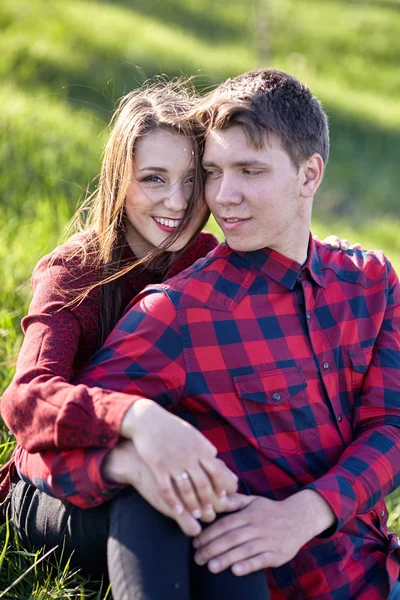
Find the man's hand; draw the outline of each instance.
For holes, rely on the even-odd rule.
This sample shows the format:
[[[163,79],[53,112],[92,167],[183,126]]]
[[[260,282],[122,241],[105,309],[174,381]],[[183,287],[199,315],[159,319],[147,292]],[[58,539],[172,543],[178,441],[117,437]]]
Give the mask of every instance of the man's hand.
[[[182,514],[185,508],[197,519],[212,509],[216,496],[222,499],[236,491],[238,478],[228,468],[224,463],[216,458],[217,450],[199,431],[178,417],[170,413],[151,400],[141,399],[133,404],[124,417],[120,432],[121,436],[132,440],[137,451],[152,473],[158,486],[160,496],[177,515]]]
[[[123,440],[117,444],[117,446],[106,455],[102,465],[102,474],[108,480],[132,486],[157,510],[166,516],[175,520],[186,535],[193,536],[200,533],[201,527],[197,520],[188,512],[184,510],[178,515],[170,508],[160,496],[158,486],[151,471],[139,455],[131,441]],[[200,518],[207,523],[214,520],[217,512],[224,512],[227,506],[227,500],[214,497],[212,499],[212,509],[202,514]]]
[[[328,244],[335,248],[339,249],[345,252],[350,249],[357,250],[363,249],[360,243],[355,243],[350,246],[348,239],[343,239],[339,238],[333,234],[323,239],[322,241],[324,244]],[[315,234],[314,239],[320,239]]]
[[[311,490],[304,490],[279,503],[262,497],[235,494],[230,501],[229,511],[238,511],[217,521],[200,534],[192,543],[196,549],[195,560],[200,565],[208,564],[210,571],[217,573],[231,567],[234,574],[240,576],[268,567],[278,567],[291,560],[303,545],[335,523],[334,513],[324,499],[318,493]]]

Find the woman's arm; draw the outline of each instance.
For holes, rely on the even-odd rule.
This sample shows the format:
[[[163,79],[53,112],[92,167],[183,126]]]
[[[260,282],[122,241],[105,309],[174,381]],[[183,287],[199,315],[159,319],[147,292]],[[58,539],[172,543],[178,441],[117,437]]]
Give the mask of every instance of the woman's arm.
[[[99,306],[97,292],[92,293],[73,308],[66,307],[67,301],[63,290],[82,289],[95,282],[98,275],[96,269],[91,266],[82,267],[78,259],[70,259],[71,254],[77,245],[68,242],[43,258],[35,268],[32,279],[34,293],[27,317],[23,319],[22,326],[25,336],[18,359],[15,377],[2,397],[1,406],[2,417],[20,445],[32,452],[79,447],[113,447],[117,442],[123,418],[132,401],[129,396],[98,387],[77,386],[70,383],[74,374],[81,369],[97,349]],[[202,232],[171,267],[170,275],[177,274],[205,255],[219,243],[209,232]],[[150,280],[149,274],[132,271],[132,286],[128,285],[126,302]]]
[[[88,297],[73,309],[65,307],[67,301],[60,290],[76,285],[84,286],[94,274],[84,272],[79,279],[76,267],[67,267],[63,256],[54,259],[54,255],[48,255],[38,263],[33,275],[34,293],[28,315],[23,321],[25,336],[18,360],[14,379],[2,397],[1,411],[4,421],[17,438],[18,443],[33,452],[45,449],[68,448],[87,446],[112,447],[117,442],[122,420],[132,401],[126,394],[116,394],[106,389],[81,385],[77,386],[70,383],[75,366],[80,361],[85,362],[96,351],[98,306],[96,297]]]

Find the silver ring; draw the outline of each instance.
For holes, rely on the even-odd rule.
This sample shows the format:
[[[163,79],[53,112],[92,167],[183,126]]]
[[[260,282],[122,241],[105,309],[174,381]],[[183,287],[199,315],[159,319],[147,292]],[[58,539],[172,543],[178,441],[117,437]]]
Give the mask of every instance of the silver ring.
[[[185,471],[184,471],[179,475],[175,476],[175,479],[179,481],[185,480],[189,479],[189,474]]]

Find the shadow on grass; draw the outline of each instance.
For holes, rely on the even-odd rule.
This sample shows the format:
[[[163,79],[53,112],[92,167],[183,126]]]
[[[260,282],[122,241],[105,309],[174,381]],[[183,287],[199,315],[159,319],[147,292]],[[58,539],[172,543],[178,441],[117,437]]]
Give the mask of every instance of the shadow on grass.
[[[339,111],[326,105],[330,117],[332,146],[331,158],[316,207],[317,214],[330,214],[357,220],[365,220],[384,214],[398,218],[398,191],[400,187],[400,171],[397,165],[397,158],[400,154],[400,132],[390,131],[375,124]],[[12,76],[17,86],[36,96],[47,91],[59,95],[60,102],[66,101],[75,107],[84,107],[103,122],[108,122],[118,99],[121,95],[142,84],[144,80],[161,72],[159,60],[150,55],[139,57],[140,70],[135,64],[135,56],[128,56],[121,50],[111,50],[100,42],[88,41],[82,33],[72,29],[68,33],[68,45],[79,50],[84,57],[81,66],[66,63],[62,65],[50,54],[45,57],[31,54],[29,47],[15,57]],[[166,3],[159,0],[139,0],[133,4],[134,10],[151,15],[156,20],[190,28],[209,40],[214,35],[229,37],[236,35],[243,37],[243,31],[228,21],[221,21],[216,18],[211,0],[204,0],[199,9],[193,4],[183,5],[179,0],[171,0]],[[166,56],[163,70],[169,77],[182,75],[181,57],[178,51],[174,56]],[[203,89],[230,75],[214,71],[213,76],[203,76],[197,80],[197,87]],[[132,9],[131,0],[109,0],[107,4],[119,4]],[[374,0],[375,4],[393,6],[389,2]],[[356,4],[372,3],[372,0],[354,0]],[[33,182],[31,175],[27,180],[27,186],[32,187]],[[210,6],[210,13],[204,12],[204,6]]]
[[[327,105],[330,116],[331,144],[331,152],[324,181],[320,192],[321,202],[316,201],[315,214],[327,219],[331,214],[356,222],[368,221],[378,217],[388,216],[399,219],[398,194],[400,187],[400,171],[396,166],[396,158],[400,152],[400,132],[387,130],[362,119],[357,119],[336,109],[330,111]]]
[[[134,0],[104,0],[102,4],[117,4],[134,11],[153,18],[159,21],[195,35],[203,39],[211,41],[233,41],[238,37],[243,37],[243,25],[233,23],[228,20],[229,10],[221,11],[214,0],[203,0],[199,3],[188,3],[181,0]],[[246,0],[250,13],[252,6],[251,0]],[[235,1],[238,6],[242,4]]]
[[[386,9],[396,11],[400,11],[400,4],[393,2],[388,1],[390,0],[333,0],[337,3],[345,4],[348,7],[352,5],[364,7],[367,6],[376,8],[381,9]]]
[[[103,41],[85,36],[85,32],[70,27],[66,20],[64,27],[68,32],[65,46],[78,53],[75,65],[73,60],[60,62],[57,52],[45,54],[35,52],[33,48],[34,44],[26,44],[16,50],[8,67],[12,69],[12,73],[8,72],[1,74],[15,81],[18,87],[38,95],[46,90],[68,100],[73,106],[82,105],[99,114],[102,119],[107,121],[114,109],[117,101],[121,96],[157,74],[164,73],[171,77],[176,77],[196,75],[194,85],[199,88],[214,86],[223,78],[233,73],[219,73],[215,67],[212,74],[197,74],[200,62],[194,56],[192,65],[189,57],[184,55],[184,48],[162,53],[159,49],[157,54],[124,51],[123,45],[117,48],[105,45]],[[170,23],[173,28],[181,27],[197,32],[202,39],[208,40],[212,38],[237,40],[246,34],[243,27],[237,27],[224,20],[220,21],[215,17],[211,2],[204,0],[199,9],[190,6],[186,7],[178,0],[171,0],[167,3],[157,0],[132,2],[127,0],[110,0],[101,4],[120,4],[133,12],[132,23],[134,23],[134,12],[151,16],[155,23]],[[61,12],[57,15],[59,26],[63,26],[63,16]],[[209,4],[210,8],[209,14],[204,12],[204,4]],[[185,73],[181,65],[185,64]]]

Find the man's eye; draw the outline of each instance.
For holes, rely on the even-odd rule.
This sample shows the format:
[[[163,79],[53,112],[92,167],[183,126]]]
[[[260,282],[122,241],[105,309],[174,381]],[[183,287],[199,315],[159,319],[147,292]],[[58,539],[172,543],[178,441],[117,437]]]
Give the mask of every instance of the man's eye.
[[[261,170],[253,169],[243,169],[243,174],[250,176],[257,176],[261,174],[262,172]]]
[[[217,178],[219,174],[217,171],[207,170],[205,172],[206,178]]]

